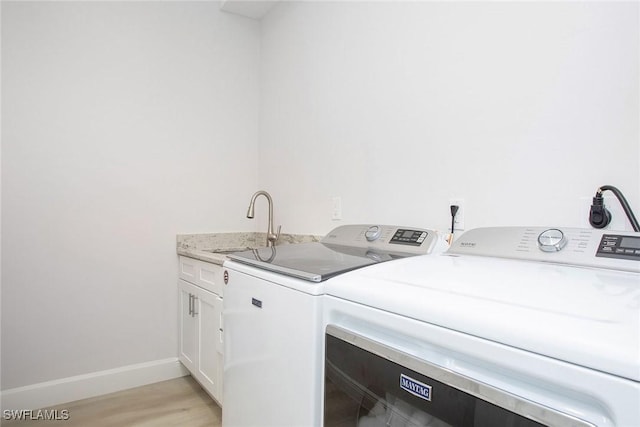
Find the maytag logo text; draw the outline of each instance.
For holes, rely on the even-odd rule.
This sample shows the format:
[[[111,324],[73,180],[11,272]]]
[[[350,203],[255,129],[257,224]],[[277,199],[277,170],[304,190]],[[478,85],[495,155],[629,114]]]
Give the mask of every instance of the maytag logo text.
[[[426,400],[431,401],[431,394],[432,386],[425,384],[403,374],[400,374],[400,387],[404,390],[416,396]]]

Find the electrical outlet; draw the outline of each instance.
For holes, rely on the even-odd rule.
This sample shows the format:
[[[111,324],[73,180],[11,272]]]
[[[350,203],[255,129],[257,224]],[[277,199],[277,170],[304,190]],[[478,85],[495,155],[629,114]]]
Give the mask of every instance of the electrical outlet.
[[[454,231],[461,231],[465,229],[465,212],[464,199],[458,198],[450,198],[449,201],[449,205],[457,205],[459,208],[454,219]],[[450,214],[450,209],[449,212]]]
[[[335,196],[331,198],[332,205],[331,218],[333,220],[341,220],[342,218],[342,212],[341,197],[339,196]]]

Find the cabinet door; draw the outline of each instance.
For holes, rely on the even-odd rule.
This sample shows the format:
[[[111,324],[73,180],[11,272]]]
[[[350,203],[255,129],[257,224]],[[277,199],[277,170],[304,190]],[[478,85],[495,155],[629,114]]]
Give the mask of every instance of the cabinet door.
[[[222,362],[221,353],[218,351],[220,347],[220,317],[222,306],[222,300],[214,294],[200,289],[197,294],[197,300],[196,304],[197,308],[196,317],[198,324],[198,364],[196,376],[200,382],[214,398],[220,402],[222,387],[221,382]]]
[[[218,378],[217,397],[218,402],[222,407],[223,399],[223,383],[224,361],[224,350],[223,352],[224,344],[223,339],[224,335],[223,328],[223,299],[217,295],[216,299],[216,303],[218,307],[218,330],[216,343],[217,377]]]
[[[197,288],[190,284],[182,280],[178,280],[179,300],[179,311],[179,359],[189,371],[194,372],[197,362],[196,358],[197,354],[197,327],[196,318],[192,316],[192,311],[195,306],[194,296]]]

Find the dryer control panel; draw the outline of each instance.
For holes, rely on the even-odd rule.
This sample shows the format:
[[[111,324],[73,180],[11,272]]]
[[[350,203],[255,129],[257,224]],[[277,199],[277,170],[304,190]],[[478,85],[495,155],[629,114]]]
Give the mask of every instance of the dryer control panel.
[[[640,236],[633,236],[613,234],[603,234],[596,256],[640,261]]]
[[[488,227],[470,230],[458,238],[446,253],[450,255],[473,255],[556,263],[568,265],[603,268],[627,271],[640,272],[640,232],[624,232],[590,229],[547,227]]]

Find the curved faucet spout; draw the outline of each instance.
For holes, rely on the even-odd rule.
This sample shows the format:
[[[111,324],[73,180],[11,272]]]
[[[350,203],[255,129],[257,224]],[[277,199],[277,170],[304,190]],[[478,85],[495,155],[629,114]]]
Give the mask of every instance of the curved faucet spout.
[[[273,230],[273,202],[271,196],[266,191],[260,190],[253,194],[250,203],[247,213],[247,218],[254,219],[255,202],[258,196],[262,195],[267,198],[269,211],[267,237],[267,246],[273,246],[279,237],[281,227],[279,225],[277,235]]]

